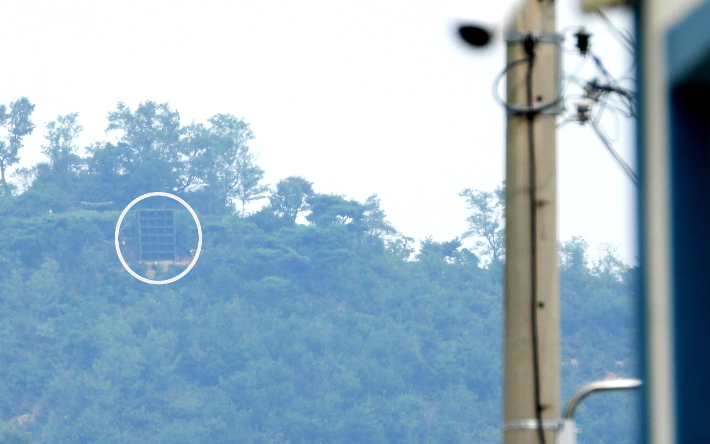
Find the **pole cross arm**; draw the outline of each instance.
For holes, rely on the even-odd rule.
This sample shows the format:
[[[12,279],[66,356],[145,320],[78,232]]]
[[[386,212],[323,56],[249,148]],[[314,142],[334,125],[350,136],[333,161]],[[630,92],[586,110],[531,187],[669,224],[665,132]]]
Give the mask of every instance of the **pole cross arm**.
[[[583,399],[594,393],[604,391],[619,391],[637,389],[642,386],[642,381],[637,379],[617,379],[613,380],[606,380],[594,382],[587,385],[575,393],[569,401],[565,410],[564,419],[573,419],[576,409]]]

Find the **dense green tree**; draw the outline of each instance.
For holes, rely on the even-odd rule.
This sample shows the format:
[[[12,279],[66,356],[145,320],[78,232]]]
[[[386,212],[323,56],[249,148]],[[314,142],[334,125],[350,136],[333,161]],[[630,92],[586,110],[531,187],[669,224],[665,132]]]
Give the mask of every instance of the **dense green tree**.
[[[563,242],[560,246],[560,266],[561,270],[582,274],[588,272],[589,262],[588,251],[589,245],[584,239],[579,236],[573,236],[570,240]]]
[[[44,207],[44,211],[64,211],[71,205],[71,201],[77,199],[80,187],[79,176],[83,168],[83,161],[77,153],[76,139],[83,128],[77,122],[78,113],[63,116],[58,116],[57,120],[49,122],[46,126],[47,131],[45,135],[46,145],[42,145],[42,151],[47,157],[49,163],[40,163],[34,166],[16,170],[15,177],[19,179],[22,190],[28,190],[17,199],[20,201],[26,201],[26,205],[40,205]]]
[[[186,195],[191,194],[198,202],[198,208],[208,213],[223,213],[233,206],[244,216],[249,203],[266,197],[268,187],[262,183],[264,172],[256,163],[256,157],[249,149],[248,143],[254,136],[245,121],[228,114],[218,114],[207,120],[209,125],[194,122],[186,127],[181,126],[179,114],[168,105],[148,101],[140,104],[134,112],[123,103],[119,103],[116,111],[109,113],[107,132],[118,131],[118,141],[114,143],[95,143],[88,148],[88,175],[86,180],[85,195],[95,195],[94,200],[112,200],[121,201],[149,191],[164,191]],[[113,183],[113,189],[105,189],[104,183]]]
[[[301,211],[308,209],[307,199],[314,194],[312,187],[312,183],[299,176],[290,176],[278,182],[275,189],[269,197],[271,208],[278,215],[292,225]]]
[[[113,144],[101,142],[94,142],[86,148],[87,153],[86,164],[86,172],[82,176],[80,189],[77,193],[78,200],[92,202],[123,201],[130,202],[131,194],[125,190],[129,182],[120,161],[121,155],[117,146]]]
[[[10,272],[0,275],[0,382],[0,414],[9,431],[39,442],[219,442],[337,442],[348,444],[364,440],[391,443],[497,441],[500,409],[502,289],[495,268],[479,268],[478,258],[456,239],[447,242],[423,241],[417,260],[406,260],[380,243],[361,244],[346,218],[363,214],[364,205],[334,195],[315,195],[309,198],[316,215],[311,225],[288,225],[274,231],[262,230],[248,218],[203,215],[204,252],[191,274],[169,288],[149,288],[126,274],[114,258],[113,246],[100,241],[112,237],[117,212],[81,212],[0,219],[0,267]],[[583,382],[604,377],[609,371],[622,375],[634,374],[630,316],[624,307],[631,300],[624,279],[598,272],[586,260],[586,245],[577,238],[563,246],[562,287],[563,317],[575,322],[563,322],[563,353],[566,396]],[[633,442],[633,436],[608,430],[612,416],[632,423],[630,403],[580,409],[585,435],[600,436],[603,442]],[[582,280],[572,281],[575,266]]]
[[[603,254],[595,263],[593,267],[593,272],[601,276],[605,276],[615,280],[622,280],[629,267],[623,262],[614,248],[609,244],[605,244],[602,246],[603,250]]]
[[[143,102],[133,111],[120,101],[116,110],[109,113],[107,132],[118,131],[118,139],[116,143],[105,143],[92,146],[90,152],[95,161],[89,163],[94,173],[98,174],[101,182],[119,183],[124,195],[123,199],[154,191],[181,192],[190,185],[188,179],[183,173],[183,166],[180,154],[183,147],[181,138],[183,130],[180,124],[179,113],[171,108],[167,103],[160,104],[150,101]],[[124,176],[118,181],[116,175]]]
[[[9,104],[9,112],[4,104],[0,106],[0,126],[4,129],[5,133],[0,140],[0,180],[3,194],[9,194],[10,187],[6,179],[6,174],[9,167],[19,162],[18,152],[21,147],[24,136],[31,134],[35,127],[30,119],[35,106],[28,101],[27,97],[23,97]]]
[[[261,184],[265,171],[256,164],[256,157],[250,150],[248,143],[254,136],[245,121],[229,114],[218,114],[207,120],[211,125],[208,129],[200,124],[189,129],[189,142],[194,145],[188,148],[187,162],[191,164],[192,174],[199,178],[209,193],[217,194],[221,206],[237,203],[240,215],[245,216],[247,203],[267,197],[268,186]]]
[[[73,164],[71,135],[76,133],[76,120],[68,117],[52,126],[47,148],[50,163],[36,166],[37,177],[24,192],[0,200],[0,394],[0,440],[11,442],[115,442],[306,443],[310,442],[361,443],[497,442],[499,438],[502,364],[502,251],[495,256],[485,230],[469,233],[481,242],[476,252],[463,248],[461,239],[439,242],[426,238],[415,255],[412,241],[389,225],[375,195],[363,203],[337,195],[314,193],[311,183],[300,177],[285,178],[271,193],[269,206],[247,217],[233,217],[229,199],[246,204],[226,182],[238,176],[234,155],[255,167],[255,158],[244,148],[252,136],[243,120],[220,114],[206,123],[180,127],[177,114],[166,106],[145,103],[135,113],[120,105],[110,124],[123,131],[117,143],[97,143],[88,150],[85,170]],[[590,260],[586,242],[576,237],[561,245],[562,367],[564,400],[582,383],[610,376],[635,376],[637,365],[634,344],[633,301],[636,275],[609,249],[597,260]],[[126,198],[149,183],[182,193],[200,207],[204,250],[190,274],[169,286],[149,286],[132,278],[118,261],[112,241],[118,210],[91,211],[71,206],[69,202],[91,198]],[[633,399],[625,398],[582,405],[578,414],[585,441],[633,443]],[[488,232],[502,237],[499,213],[503,198],[464,192],[480,226],[492,220]],[[180,234],[177,243],[184,256],[195,236]],[[69,171],[69,187],[60,187],[55,171]],[[192,225],[191,217],[175,216],[179,232]],[[148,265],[128,259],[133,269],[144,274]],[[124,159],[131,151],[141,158],[132,164]],[[253,170],[257,191],[263,170]],[[151,171],[165,176],[140,182]],[[170,272],[183,270],[186,264],[174,263]],[[293,223],[303,214],[309,224]]]
[[[64,176],[78,167],[81,160],[77,153],[78,147],[76,144],[76,140],[83,128],[77,121],[78,113],[74,113],[63,116],[58,116],[56,121],[52,121],[46,124],[46,131],[45,138],[47,141],[47,145],[42,145],[42,153],[46,155],[53,172],[58,175]]]
[[[183,128],[184,141],[181,153],[185,162],[184,172],[189,183],[188,189],[194,189],[204,186],[210,171],[212,162],[213,148],[217,143],[214,135],[206,125],[202,123],[193,122]],[[211,180],[212,183],[217,180]]]
[[[364,220],[368,229],[368,235],[384,238],[396,235],[397,231],[386,218],[386,213],[380,208],[381,202],[376,193],[367,198],[364,204]]]
[[[458,238],[445,242],[434,242],[431,236],[424,239],[421,243],[419,257],[425,257],[430,256],[442,260],[454,257],[456,250],[462,246],[461,240],[457,239]]]
[[[353,200],[346,200],[343,196],[331,194],[315,194],[307,197],[306,202],[311,212],[306,216],[306,220],[319,226],[337,225],[338,224],[349,225],[356,230],[365,230],[364,219],[365,207],[361,204]]]
[[[140,104],[134,112],[122,102],[118,103],[117,110],[109,113],[108,118],[109,123],[106,131],[120,131],[119,141],[125,153],[119,158],[124,168],[129,172],[137,168],[140,163],[158,158],[168,161],[175,161],[179,153],[178,149],[181,132],[179,112],[171,109],[167,103],[159,104],[151,101],[147,101]]]
[[[37,174],[37,166],[32,166],[28,167],[24,167],[16,168],[13,172],[12,176],[15,180],[16,187],[19,193],[21,193],[30,188],[33,184],[36,178]]]
[[[481,254],[489,257],[494,263],[503,259],[505,251],[504,224],[504,190],[501,186],[492,192],[473,190],[469,188],[462,190],[459,195],[466,198],[468,208],[474,212],[467,218],[468,230],[464,233],[464,237],[472,237],[476,239],[476,247]]]

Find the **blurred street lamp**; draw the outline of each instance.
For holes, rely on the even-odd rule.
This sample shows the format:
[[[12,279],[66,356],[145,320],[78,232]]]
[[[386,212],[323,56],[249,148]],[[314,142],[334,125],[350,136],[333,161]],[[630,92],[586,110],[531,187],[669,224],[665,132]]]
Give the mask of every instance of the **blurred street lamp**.
[[[490,41],[492,37],[491,31],[482,26],[470,24],[466,24],[458,27],[459,36],[468,44],[478,48],[485,47]]]

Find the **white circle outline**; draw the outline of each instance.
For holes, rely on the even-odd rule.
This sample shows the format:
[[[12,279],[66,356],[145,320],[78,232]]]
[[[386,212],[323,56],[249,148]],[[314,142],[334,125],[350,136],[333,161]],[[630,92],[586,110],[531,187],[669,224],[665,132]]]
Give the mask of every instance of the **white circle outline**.
[[[169,193],[159,192],[153,192],[144,194],[135,199],[124,209],[119,218],[116,226],[115,235],[115,243],[117,254],[123,266],[132,276],[141,281],[150,284],[158,285],[167,284],[174,282],[185,276],[192,268],[195,264],[199,256],[202,245],[202,232],[199,220],[195,212],[184,200],[179,197]],[[137,274],[128,266],[121,253],[119,242],[119,234],[122,221],[129,210],[137,203],[144,199],[155,196],[161,196],[170,198],[177,201],[187,208],[193,217],[198,230],[198,246],[194,258],[187,268],[180,274],[169,279],[161,281],[156,281],[145,278]]]

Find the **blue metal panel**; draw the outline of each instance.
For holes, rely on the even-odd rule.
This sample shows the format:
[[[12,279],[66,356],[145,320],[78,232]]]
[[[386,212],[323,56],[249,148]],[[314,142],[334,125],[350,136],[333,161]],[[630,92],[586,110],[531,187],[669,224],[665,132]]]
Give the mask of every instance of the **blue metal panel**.
[[[668,77],[670,85],[677,85],[687,81],[710,81],[710,73],[707,69],[710,65],[710,1],[706,0],[699,5],[681,21],[668,31],[666,43],[667,47]]]
[[[173,210],[165,209],[153,209],[151,210],[138,210],[137,215],[139,238],[140,261],[162,261],[167,260],[172,261],[176,261],[175,230],[174,217]]]
[[[710,442],[710,402],[710,331],[710,111],[707,104],[710,99],[710,0],[701,3],[682,20],[670,29],[666,36],[666,54],[668,78],[667,95],[668,100],[670,145],[672,250],[673,316],[675,390],[676,442],[680,444],[703,442]]]
[[[672,203],[673,287],[676,416],[677,443],[682,444],[687,443],[710,442],[710,406],[710,322],[710,114],[703,102],[710,98],[710,86],[692,83],[676,87],[671,93],[670,122]]]

